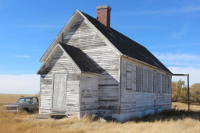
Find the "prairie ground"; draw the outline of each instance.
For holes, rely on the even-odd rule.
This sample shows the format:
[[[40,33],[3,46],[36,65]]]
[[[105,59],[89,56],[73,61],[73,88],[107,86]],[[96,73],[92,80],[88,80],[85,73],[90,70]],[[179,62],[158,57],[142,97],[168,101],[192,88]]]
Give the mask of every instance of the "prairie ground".
[[[188,133],[186,132],[193,133],[200,133],[200,106],[191,106],[191,110],[189,113],[187,110],[187,105],[180,103],[173,103],[172,107],[176,109],[169,111],[162,112],[161,114],[148,116],[144,118],[138,119],[136,118],[131,120],[124,123],[120,123],[112,121],[108,122],[104,122],[100,120],[96,120],[92,118],[85,117],[81,119],[73,118],[66,118],[57,120],[53,119],[35,119],[36,114],[20,114],[6,113],[2,112],[2,105],[15,102],[21,95],[16,95],[0,94],[0,132],[5,133],[91,133],[95,132],[100,133],[144,133],[148,132],[157,133]],[[23,95],[26,96],[28,95]]]
[[[172,108],[176,110],[188,110],[188,105],[183,103],[175,102],[172,103]],[[190,110],[195,111],[200,111],[200,105],[190,105]]]

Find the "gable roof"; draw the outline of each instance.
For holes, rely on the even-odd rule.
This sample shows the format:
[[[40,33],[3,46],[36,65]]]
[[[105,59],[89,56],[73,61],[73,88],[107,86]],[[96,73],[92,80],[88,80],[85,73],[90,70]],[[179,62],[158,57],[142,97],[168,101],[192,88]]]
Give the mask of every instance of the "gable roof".
[[[80,18],[78,17],[82,17],[82,15],[78,9],[72,16],[70,19],[61,30],[58,34],[57,37],[56,37],[48,48],[43,55],[40,60],[40,62],[45,62],[47,59],[49,55],[49,53],[50,55],[52,50],[53,52],[53,50],[57,45],[59,42],[62,42],[63,36],[63,32],[68,30],[69,28],[70,30],[70,26],[73,25],[74,22],[78,19]]]
[[[84,53],[83,52],[83,51],[78,48],[65,44],[61,43],[58,43],[54,49],[51,53],[48,58],[51,58],[49,57],[55,54],[56,53],[54,51],[58,48],[56,47],[60,47],[63,51],[64,52],[72,59],[73,63],[76,63],[73,65],[76,65],[81,72],[86,72],[100,74],[100,69],[99,71],[97,67],[96,69],[96,67],[91,61],[88,56]],[[51,59],[47,59],[38,71],[37,74],[42,74],[42,71],[45,70],[45,67]]]
[[[101,33],[119,50],[122,54],[127,56],[133,58],[151,65],[156,67],[167,72],[171,73],[171,71],[162,64],[156,57],[143,46],[127,37],[112,28],[109,29],[111,30],[107,30],[106,26],[105,26],[97,20],[89,15],[85,13],[81,12]]]
[[[41,62],[45,62],[46,61],[48,56],[58,43],[62,41],[63,32],[64,32],[69,29],[72,24],[78,19],[81,17],[82,17],[86,20],[83,21],[85,22],[97,32],[98,32],[98,34],[104,38],[105,42],[114,48],[120,55],[130,57],[130,58],[143,63],[148,64],[161,70],[169,73],[172,74],[169,69],[164,66],[158,59],[143,46],[127,37],[112,28],[109,29],[111,30],[107,30],[106,26],[105,26],[97,20],[89,15],[80,11],[81,10],[77,10],[73,15],[72,17],[68,22],[63,28],[60,32],[56,38],[49,47],[40,60]]]
[[[80,69],[83,72],[87,72],[96,73],[100,74],[100,71],[96,67],[91,61],[87,55],[80,49],[66,44],[60,43],[59,43],[66,52],[73,60]]]

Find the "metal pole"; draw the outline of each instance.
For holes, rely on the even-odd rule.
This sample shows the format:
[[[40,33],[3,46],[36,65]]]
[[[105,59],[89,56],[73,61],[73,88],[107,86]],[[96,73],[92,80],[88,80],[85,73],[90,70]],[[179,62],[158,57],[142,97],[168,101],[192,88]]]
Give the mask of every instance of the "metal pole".
[[[187,78],[188,90],[188,111],[190,111],[190,95],[189,82],[189,75],[188,73]]]

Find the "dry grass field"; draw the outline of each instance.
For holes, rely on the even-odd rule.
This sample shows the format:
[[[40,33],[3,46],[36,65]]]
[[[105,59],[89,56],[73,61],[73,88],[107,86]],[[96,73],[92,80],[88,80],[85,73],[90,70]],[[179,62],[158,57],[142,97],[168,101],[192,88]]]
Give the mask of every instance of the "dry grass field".
[[[173,108],[176,108],[176,110],[168,111],[162,113],[158,115],[150,116],[140,119],[136,119],[136,118],[124,123],[112,122],[103,122],[99,120],[95,120],[92,118],[85,117],[79,120],[76,118],[66,118],[57,120],[51,119],[35,119],[35,114],[20,114],[6,113],[2,112],[2,104],[12,103],[16,101],[21,95],[12,95],[0,94],[0,108],[1,106],[0,115],[0,132],[3,133],[91,133],[95,132],[100,133],[144,133],[148,132],[155,133],[198,133],[200,132],[200,108],[197,106],[190,106],[192,110],[194,108],[195,111],[188,112],[184,110],[178,110],[181,109],[187,109],[187,105],[179,103],[173,103]]]
[[[172,108],[176,110],[188,110],[188,105],[183,103],[175,102],[172,103]],[[198,105],[190,105],[190,110],[195,111],[200,111],[200,106]]]

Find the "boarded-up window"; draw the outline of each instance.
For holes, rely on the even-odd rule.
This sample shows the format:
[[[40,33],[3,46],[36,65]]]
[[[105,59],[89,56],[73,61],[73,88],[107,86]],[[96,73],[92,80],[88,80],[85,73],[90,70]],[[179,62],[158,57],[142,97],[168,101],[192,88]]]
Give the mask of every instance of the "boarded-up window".
[[[133,80],[132,73],[132,65],[127,63],[126,66],[126,90],[132,90],[132,78]]]
[[[165,81],[166,79],[165,84],[165,89],[166,89],[165,93],[169,93],[169,88],[168,84],[169,80],[168,82],[169,79],[167,75],[165,75]]]
[[[155,94],[158,88],[158,74],[155,70],[153,73],[153,91]]]
[[[166,79],[164,74],[162,74],[162,93],[166,93],[166,84],[165,86],[166,82]]]
[[[133,66],[132,75],[133,80],[132,81],[132,90],[135,91],[136,91],[136,66]]]
[[[152,92],[153,84],[153,75],[151,70],[148,70],[148,92]]]
[[[171,76],[168,76],[168,93],[171,94],[171,86],[172,88],[171,83]]]
[[[134,90],[135,92],[136,88],[136,67],[132,64],[127,63],[126,66],[126,90]]]
[[[143,69],[143,79],[142,77],[143,81],[143,85],[142,90],[144,92],[148,92],[148,85],[147,87],[148,83],[147,85],[148,81],[148,73],[147,69]]]
[[[126,79],[126,89],[128,90],[132,90],[132,72],[128,71],[127,70]]]
[[[137,66],[136,69],[136,91],[141,92],[142,88],[142,75],[143,69],[141,67]]]
[[[160,73],[158,73],[158,84],[157,93],[161,93],[162,87],[162,77]]]

